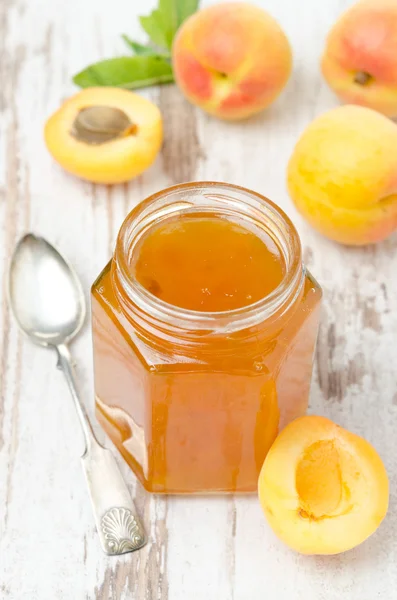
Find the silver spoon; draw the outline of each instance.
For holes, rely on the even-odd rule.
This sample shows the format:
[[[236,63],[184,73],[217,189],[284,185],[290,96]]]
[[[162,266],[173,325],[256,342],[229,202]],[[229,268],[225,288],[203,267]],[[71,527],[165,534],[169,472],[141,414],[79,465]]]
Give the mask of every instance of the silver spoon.
[[[63,372],[68,384],[85,438],[85,449],[81,459],[90,494],[93,511],[102,548],[107,554],[116,555],[136,550],[146,544],[146,536],[136,512],[132,499],[113,455],[97,441],[85,409],[80,399],[76,384],[71,356],[67,345],[82,327],[86,312],[83,292],[80,282],[71,267],[56,250],[43,238],[28,234],[19,241],[12,257],[9,276],[9,296],[11,308],[21,330],[35,343],[55,350],[58,357],[58,366]]]

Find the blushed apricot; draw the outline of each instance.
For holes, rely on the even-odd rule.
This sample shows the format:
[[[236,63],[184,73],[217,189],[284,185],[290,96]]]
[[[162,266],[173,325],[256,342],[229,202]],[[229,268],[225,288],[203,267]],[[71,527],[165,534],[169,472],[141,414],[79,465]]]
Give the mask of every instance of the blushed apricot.
[[[275,100],[288,81],[292,66],[292,53],[287,37],[275,19],[263,9],[245,2],[225,2],[205,8],[195,13],[185,21],[178,31],[173,44],[173,64],[176,81],[182,91],[189,100],[211,114],[223,119],[230,120],[246,118],[262,110]]]
[[[153,103],[139,95],[119,88],[102,87],[85,89],[69,99],[49,118],[45,126],[45,139],[48,150],[59,164],[67,171],[82,178],[93,182],[109,184],[125,182],[137,176],[147,169],[154,161],[162,143],[162,118],[159,110]]]
[[[351,549],[365,540],[376,530],[387,513],[389,493],[388,477],[382,461],[374,448],[362,438],[345,430],[326,418],[315,416],[305,416],[290,423],[279,435],[266,456],[259,478],[259,496],[262,507],[269,523],[279,538],[296,551],[306,554],[335,554]]]
[[[287,176],[289,193],[299,212],[318,231],[329,238],[346,245],[361,245],[375,243],[385,239],[397,229],[397,126],[391,120],[371,109],[353,105],[346,105],[334,108],[316,118],[305,130],[296,144],[288,165]]]
[[[391,117],[397,117],[397,4],[395,0],[362,0],[349,8],[333,26],[328,36],[321,64],[323,75],[330,86],[342,101],[369,107]]]

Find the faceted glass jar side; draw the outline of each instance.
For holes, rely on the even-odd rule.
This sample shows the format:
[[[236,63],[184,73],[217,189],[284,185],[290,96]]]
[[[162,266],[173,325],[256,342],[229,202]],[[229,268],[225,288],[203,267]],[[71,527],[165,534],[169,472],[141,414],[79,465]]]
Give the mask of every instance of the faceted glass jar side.
[[[247,492],[256,490],[258,475],[267,452],[281,428],[293,419],[304,414],[307,409],[314,351],[318,327],[321,289],[309,273],[302,271],[301,284],[284,308],[244,329],[209,336],[203,331],[193,338],[178,340],[178,332],[161,336],[145,326],[124,308],[129,299],[125,291],[121,294],[117,284],[117,262],[114,258],[105,268],[92,287],[92,315],[95,375],[96,409],[98,420],[146,489],[152,492],[165,493]]]

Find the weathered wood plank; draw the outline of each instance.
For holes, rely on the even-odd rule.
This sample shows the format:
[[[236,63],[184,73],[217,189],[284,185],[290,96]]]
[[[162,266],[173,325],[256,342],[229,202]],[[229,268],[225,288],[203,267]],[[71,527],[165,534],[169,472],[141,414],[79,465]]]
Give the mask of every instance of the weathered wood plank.
[[[47,154],[41,137],[44,120],[74,89],[69,77],[88,62],[124,51],[118,35],[124,31],[140,37],[136,16],[148,12],[154,1],[90,0],[78,4],[51,0],[2,0],[0,7],[0,275],[0,391],[0,598],[7,600],[85,600],[261,600],[335,600],[343,595],[352,600],[391,598],[397,585],[397,536],[396,507],[397,439],[395,433],[397,402],[394,351],[397,335],[397,242],[395,237],[375,248],[350,250],[331,244],[316,234],[296,215],[285,189],[285,168],[296,138],[313,116],[337,104],[319,76],[318,60],[328,28],[349,0],[304,1],[298,8],[288,0],[259,0],[283,25],[295,49],[295,70],[289,85],[278,101],[262,115],[245,123],[229,124],[216,121],[188,104],[173,86],[143,92],[161,107],[165,123],[165,145],[153,168],[129,185],[107,188],[77,181],[63,173]],[[255,497],[183,498],[148,497],[136,482],[124,464],[120,463],[150,534],[150,543],[139,553],[117,559],[105,557],[99,547],[78,458],[82,445],[76,419],[53,355],[28,345],[17,332],[5,300],[5,280],[11,251],[20,234],[31,228],[56,243],[76,266],[88,294],[89,286],[110,256],[119,227],[128,210],[147,195],[172,183],[195,179],[225,180],[256,189],[279,203],[292,217],[301,232],[306,262],[324,288],[325,295],[310,410],[330,417],[365,436],[378,447],[391,475],[391,510],[385,523],[372,539],[352,553],[332,558],[306,558],[291,553],[277,541],[264,520]],[[92,366],[88,325],[74,347],[82,391],[92,412]]]

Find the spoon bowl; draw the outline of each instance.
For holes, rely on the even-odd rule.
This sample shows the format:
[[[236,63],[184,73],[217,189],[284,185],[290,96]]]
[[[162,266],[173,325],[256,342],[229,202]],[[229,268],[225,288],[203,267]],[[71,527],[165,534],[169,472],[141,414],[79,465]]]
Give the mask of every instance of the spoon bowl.
[[[84,322],[86,311],[83,291],[80,283],[73,269],[54,247],[45,240],[32,234],[27,234],[20,240],[13,255],[10,268],[9,285],[10,305],[20,328],[31,340],[37,344],[45,346],[56,346],[60,344],[69,342],[80,330]]]

